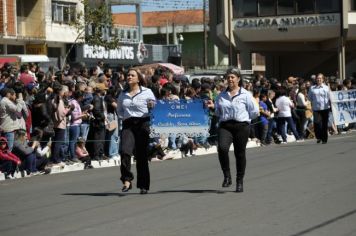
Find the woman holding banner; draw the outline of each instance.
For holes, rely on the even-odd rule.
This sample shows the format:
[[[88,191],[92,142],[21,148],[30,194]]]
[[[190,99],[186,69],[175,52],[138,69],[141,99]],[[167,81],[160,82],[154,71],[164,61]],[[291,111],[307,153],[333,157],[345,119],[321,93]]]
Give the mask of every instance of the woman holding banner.
[[[121,160],[121,164],[120,168],[121,172],[121,180],[123,184],[122,192],[128,192],[132,187],[133,175],[131,171],[131,156],[135,154],[137,173],[137,188],[139,188],[141,194],[147,194],[150,186],[150,177],[148,163],[149,129],[150,122],[149,109],[153,107],[155,101],[155,97],[152,91],[142,85],[145,85],[145,81],[141,73],[135,69],[129,69],[127,76],[127,80],[128,88],[121,93],[118,99],[118,113],[123,121],[123,125],[121,135],[121,146],[120,150]]]
[[[316,84],[309,89],[308,96],[311,102],[313,113],[313,119],[315,135],[318,143],[322,142],[322,144],[326,144],[328,140],[328,124],[329,116],[330,102],[329,104],[330,96],[330,90],[328,86],[323,83],[325,79],[323,74],[319,73],[316,78]]]
[[[234,151],[236,162],[236,192],[243,192],[243,179],[245,174],[246,164],[246,147],[248,140],[251,120],[257,117],[259,113],[259,107],[253,100],[252,94],[242,87],[242,82],[240,70],[236,68],[231,68],[226,71],[225,77],[227,81],[228,88],[224,91],[220,93],[216,99],[215,104],[210,100],[207,104],[209,108],[215,108],[215,114],[219,117],[218,140],[218,154],[221,167],[224,177],[222,187],[229,187],[232,183],[229,161],[229,149],[232,143],[234,146]]]

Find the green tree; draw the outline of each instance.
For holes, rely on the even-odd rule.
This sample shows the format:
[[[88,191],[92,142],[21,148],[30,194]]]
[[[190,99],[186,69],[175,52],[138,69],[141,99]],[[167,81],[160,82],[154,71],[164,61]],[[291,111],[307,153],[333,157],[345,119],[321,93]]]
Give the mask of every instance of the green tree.
[[[81,11],[77,12],[75,20],[71,22],[71,26],[76,30],[77,36],[74,42],[71,47],[68,51],[65,58],[65,62],[70,52],[76,44],[80,43],[84,43],[93,46],[101,46],[107,49],[113,49],[119,47],[119,39],[116,34],[110,34],[113,27],[113,23],[111,10],[105,0],[80,0],[83,7]],[[62,65],[65,66],[66,62]]]

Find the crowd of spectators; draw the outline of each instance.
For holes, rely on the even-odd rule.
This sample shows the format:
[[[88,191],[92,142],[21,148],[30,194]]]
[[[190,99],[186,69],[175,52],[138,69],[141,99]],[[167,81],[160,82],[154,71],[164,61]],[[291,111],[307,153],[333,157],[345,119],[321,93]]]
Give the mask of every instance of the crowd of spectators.
[[[0,73],[0,171],[4,173],[6,178],[13,178],[15,171],[21,171],[29,175],[48,173],[53,165],[63,166],[83,161],[85,168],[93,168],[90,161],[95,160],[119,159],[120,119],[117,114],[117,99],[121,91],[126,89],[124,67],[115,70],[105,67],[103,61],[99,61],[96,67],[75,69],[67,65],[60,72],[51,67],[48,71],[43,71],[35,64],[22,65],[19,71],[13,65],[5,64]],[[309,88],[314,82],[315,76],[305,79],[291,76],[284,80],[269,79],[257,74],[252,80],[244,81],[244,87],[252,93],[256,103],[260,105],[260,116],[250,123],[250,140],[260,145],[287,143],[287,134],[292,133],[297,141],[313,137],[312,116],[312,108],[307,96]],[[223,77],[194,79],[190,82],[185,75],[174,75],[169,69],[159,67],[145,72],[146,87],[150,88],[158,99],[194,99],[213,100],[222,91],[227,88]],[[217,117],[210,111],[210,135],[205,137],[178,137],[174,135],[152,139],[149,147],[150,159],[166,159],[168,150],[180,150],[183,156],[194,155],[194,150],[200,147],[207,148],[216,143]],[[325,80],[331,90],[356,89],[356,79],[347,79],[340,83],[334,78],[330,77]],[[330,134],[336,134],[344,131],[353,125],[336,127],[330,120]]]

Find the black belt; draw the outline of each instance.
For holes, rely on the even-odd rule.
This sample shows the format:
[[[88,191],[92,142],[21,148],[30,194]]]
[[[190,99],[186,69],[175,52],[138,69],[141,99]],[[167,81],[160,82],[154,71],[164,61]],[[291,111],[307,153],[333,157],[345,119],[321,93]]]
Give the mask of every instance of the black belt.
[[[123,125],[135,125],[140,124],[145,122],[150,121],[150,117],[149,116],[147,117],[131,117],[127,119],[126,118],[123,122]]]
[[[249,125],[249,122],[245,121],[230,120],[226,120],[228,121],[222,121],[221,124],[245,124]]]

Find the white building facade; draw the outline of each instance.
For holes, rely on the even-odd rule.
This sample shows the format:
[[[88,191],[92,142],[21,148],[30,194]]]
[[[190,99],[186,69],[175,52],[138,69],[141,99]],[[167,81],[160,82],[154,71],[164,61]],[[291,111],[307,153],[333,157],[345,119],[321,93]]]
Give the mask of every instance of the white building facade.
[[[0,54],[42,54],[47,55],[51,58],[59,60],[64,58],[68,49],[68,44],[74,43],[78,35],[76,31],[70,24],[75,18],[77,13],[83,11],[83,5],[80,0],[6,0],[1,0],[2,7],[0,9],[0,34]]]

